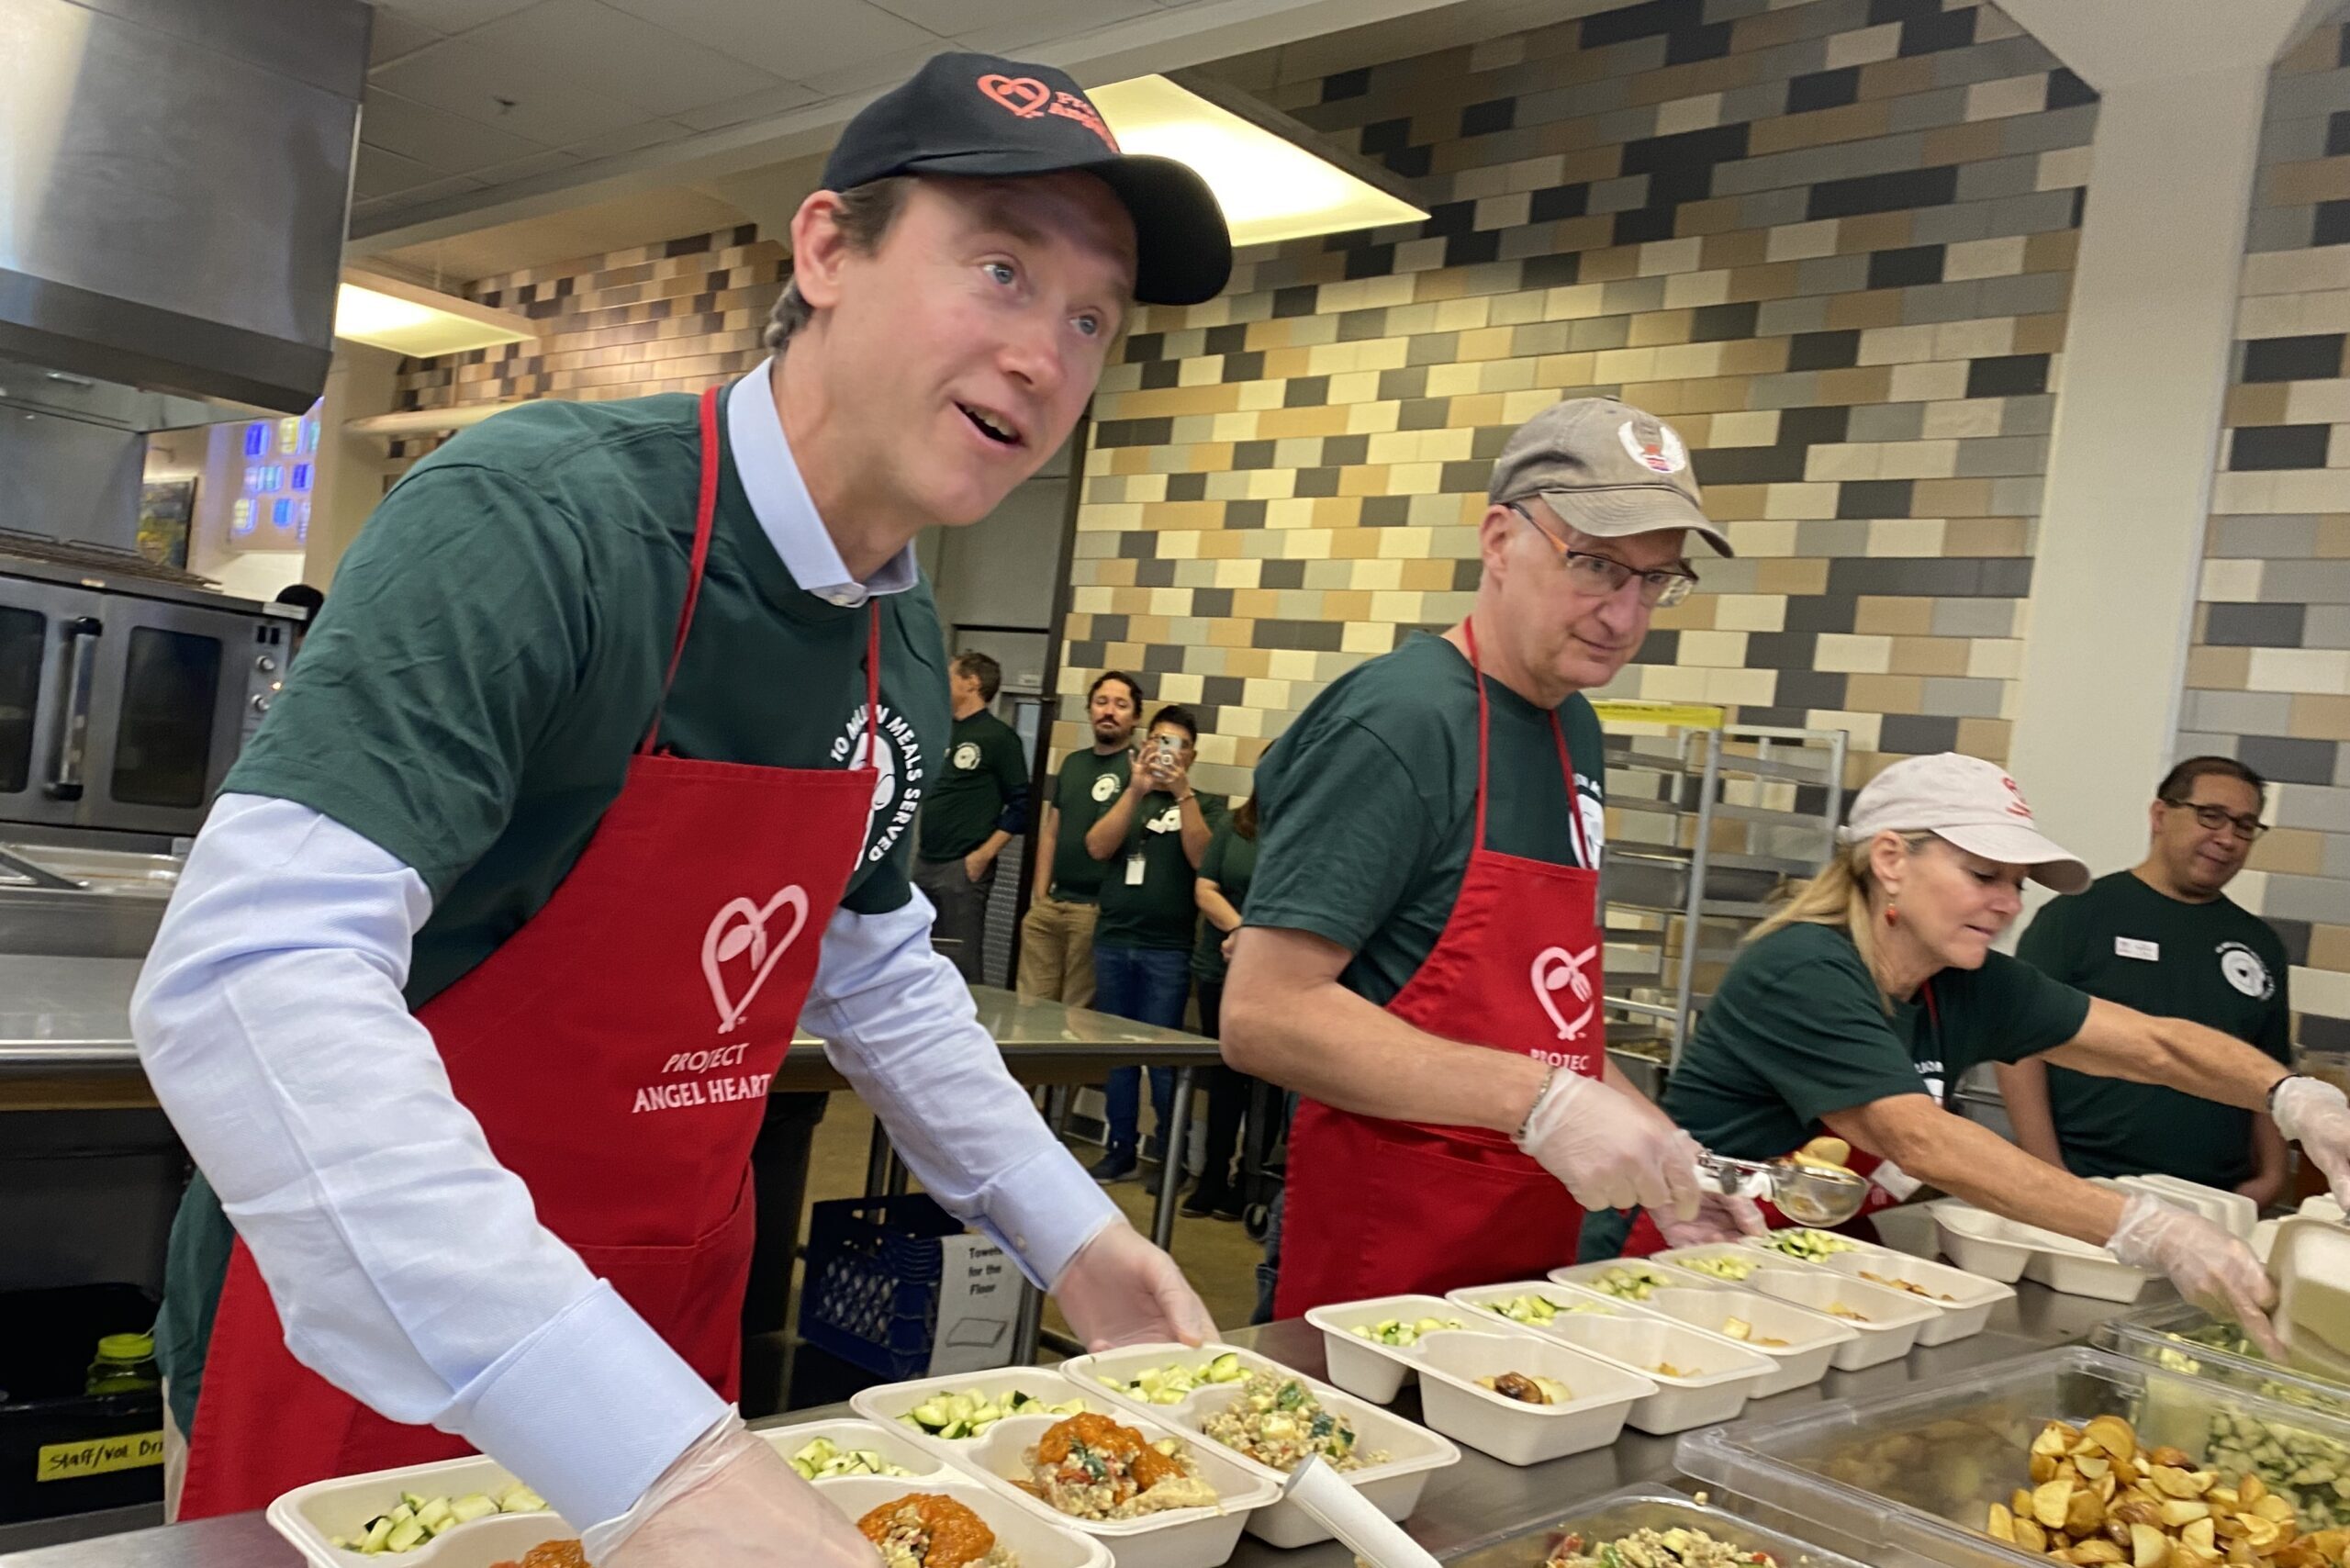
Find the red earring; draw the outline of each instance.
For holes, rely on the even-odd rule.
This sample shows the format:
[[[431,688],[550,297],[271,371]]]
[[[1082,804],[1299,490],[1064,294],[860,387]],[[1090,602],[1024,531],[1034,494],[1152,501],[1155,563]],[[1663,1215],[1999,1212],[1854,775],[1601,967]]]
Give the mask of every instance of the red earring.
[[[1889,902],[1885,913],[1885,920],[1889,928],[1897,926],[1899,920],[1897,903]]]

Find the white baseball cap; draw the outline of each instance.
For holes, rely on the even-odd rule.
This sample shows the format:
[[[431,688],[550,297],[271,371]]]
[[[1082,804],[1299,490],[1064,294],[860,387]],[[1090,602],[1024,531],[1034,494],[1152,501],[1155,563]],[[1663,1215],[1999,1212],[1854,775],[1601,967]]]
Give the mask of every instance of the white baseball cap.
[[[2033,813],[2015,780],[1993,763],[1955,753],[1908,757],[1886,768],[1858,793],[1839,841],[1847,845],[1864,842],[1882,831],[1930,831],[1970,853],[2005,864],[2026,866],[2031,878],[2063,894],[2082,891],[2093,879],[2087,864],[2041,834],[2033,824]]]

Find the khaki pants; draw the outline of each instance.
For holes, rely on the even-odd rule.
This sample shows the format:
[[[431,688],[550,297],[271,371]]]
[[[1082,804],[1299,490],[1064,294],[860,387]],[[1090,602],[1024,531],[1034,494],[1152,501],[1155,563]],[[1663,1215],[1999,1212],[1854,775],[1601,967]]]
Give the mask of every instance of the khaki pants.
[[[1098,906],[1047,898],[1034,902],[1024,920],[1017,988],[1022,999],[1057,1001],[1072,1007],[1091,1008],[1095,997],[1093,939]]]

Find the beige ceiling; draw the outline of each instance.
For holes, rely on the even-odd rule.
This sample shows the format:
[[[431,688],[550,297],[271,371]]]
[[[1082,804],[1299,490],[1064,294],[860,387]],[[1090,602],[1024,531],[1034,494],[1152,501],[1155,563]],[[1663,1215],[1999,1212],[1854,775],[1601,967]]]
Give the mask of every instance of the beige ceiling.
[[[1203,64],[1236,85],[1256,90],[1600,9],[1616,0],[376,0],[377,18],[354,195],[352,254],[368,265],[446,288],[510,270],[752,221],[774,234],[811,188],[838,126],[882,87],[943,48],[985,48],[1058,64],[1087,83]]]

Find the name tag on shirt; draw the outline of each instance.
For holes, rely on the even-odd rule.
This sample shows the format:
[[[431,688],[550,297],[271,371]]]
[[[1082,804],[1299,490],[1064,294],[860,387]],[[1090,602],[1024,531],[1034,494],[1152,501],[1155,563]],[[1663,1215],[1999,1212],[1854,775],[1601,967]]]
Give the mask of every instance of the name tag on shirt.
[[[1138,852],[1128,855],[1125,862],[1125,883],[1128,886],[1141,886],[1145,883],[1146,861],[1144,855]]]
[[[2147,961],[2160,961],[2160,947],[2158,942],[2117,935],[2114,941],[2114,950],[2118,957]]]

